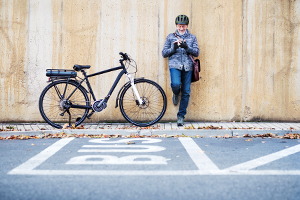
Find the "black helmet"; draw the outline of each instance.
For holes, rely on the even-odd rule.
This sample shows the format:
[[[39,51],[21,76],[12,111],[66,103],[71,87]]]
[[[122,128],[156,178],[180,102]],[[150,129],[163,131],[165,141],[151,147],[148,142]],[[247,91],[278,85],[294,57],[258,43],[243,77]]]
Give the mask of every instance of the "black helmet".
[[[175,20],[175,24],[177,25],[178,24],[183,24],[188,25],[189,23],[189,18],[185,15],[178,15]]]

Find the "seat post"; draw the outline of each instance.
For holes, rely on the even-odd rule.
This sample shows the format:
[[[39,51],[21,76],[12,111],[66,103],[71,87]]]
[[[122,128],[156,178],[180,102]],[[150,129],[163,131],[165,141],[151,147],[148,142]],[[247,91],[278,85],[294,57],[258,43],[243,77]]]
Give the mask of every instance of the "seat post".
[[[81,71],[85,78],[86,78],[86,73],[84,69],[81,70]]]

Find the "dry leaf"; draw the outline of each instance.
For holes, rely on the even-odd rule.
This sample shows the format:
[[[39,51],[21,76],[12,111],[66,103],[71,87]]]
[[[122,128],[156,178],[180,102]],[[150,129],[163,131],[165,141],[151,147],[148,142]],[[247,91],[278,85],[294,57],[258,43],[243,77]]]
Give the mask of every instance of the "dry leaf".
[[[136,143],[134,142],[129,141],[129,142],[126,143],[127,145],[134,144]]]
[[[67,122],[66,124],[64,124],[62,129],[67,129],[69,125]]]

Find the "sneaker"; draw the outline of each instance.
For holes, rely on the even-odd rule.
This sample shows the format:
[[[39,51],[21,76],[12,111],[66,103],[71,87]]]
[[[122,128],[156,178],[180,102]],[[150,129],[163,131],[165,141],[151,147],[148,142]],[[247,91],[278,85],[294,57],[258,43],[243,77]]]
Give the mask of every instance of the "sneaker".
[[[183,126],[184,124],[184,118],[182,116],[178,116],[177,121],[177,125],[179,126]]]
[[[173,98],[172,99],[173,103],[175,106],[178,105],[179,101],[179,95],[177,95],[173,94]]]

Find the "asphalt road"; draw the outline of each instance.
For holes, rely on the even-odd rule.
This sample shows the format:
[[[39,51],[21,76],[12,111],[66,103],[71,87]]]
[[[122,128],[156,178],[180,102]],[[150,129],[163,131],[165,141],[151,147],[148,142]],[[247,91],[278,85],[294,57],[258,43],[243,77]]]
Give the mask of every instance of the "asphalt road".
[[[264,199],[300,199],[300,140],[288,140],[271,138],[265,139],[232,138],[228,139],[220,138],[161,138],[139,139],[78,139],[70,138],[66,139],[12,140],[0,140],[0,200],[17,199],[150,199],[217,199]]]

